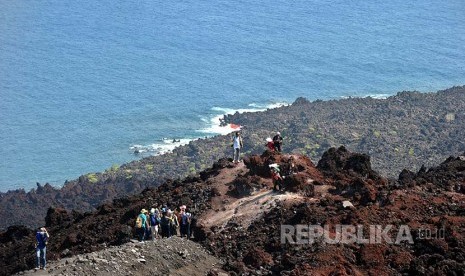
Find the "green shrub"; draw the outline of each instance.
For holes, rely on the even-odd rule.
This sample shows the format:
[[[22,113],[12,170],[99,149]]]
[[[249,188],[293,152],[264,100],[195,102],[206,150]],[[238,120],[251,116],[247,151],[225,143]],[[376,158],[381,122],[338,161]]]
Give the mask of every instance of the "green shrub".
[[[145,165],[145,170],[148,172],[153,172],[153,170],[154,166],[152,164],[149,164]]]
[[[98,178],[96,174],[94,173],[89,173],[91,174],[87,174],[87,179],[90,183],[94,184],[98,182]]]

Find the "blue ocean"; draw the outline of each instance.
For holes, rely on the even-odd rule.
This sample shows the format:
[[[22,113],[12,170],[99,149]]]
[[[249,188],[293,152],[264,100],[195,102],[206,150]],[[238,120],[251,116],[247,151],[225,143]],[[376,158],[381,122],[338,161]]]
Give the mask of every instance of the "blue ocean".
[[[152,154],[159,154],[195,138],[216,135],[222,132],[218,125],[218,115],[237,111],[252,111],[292,102],[301,95],[311,100],[370,96],[385,97],[404,90],[434,91],[465,83],[465,0],[400,0],[344,1],[340,0],[250,1],[203,0],[155,1],[140,0],[116,1],[3,0],[0,5],[0,191],[22,188],[28,190],[40,183],[48,182],[57,186],[82,174],[98,171]],[[142,149],[139,155],[134,154],[134,149]]]

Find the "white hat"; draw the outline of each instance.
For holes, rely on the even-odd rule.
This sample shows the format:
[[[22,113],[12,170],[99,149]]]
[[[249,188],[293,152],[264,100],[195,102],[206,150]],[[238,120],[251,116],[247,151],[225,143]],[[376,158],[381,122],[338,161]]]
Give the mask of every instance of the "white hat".
[[[266,138],[267,143],[268,142],[272,142],[273,141],[272,138],[268,137],[269,138]]]
[[[278,135],[282,134],[278,131],[277,134]]]

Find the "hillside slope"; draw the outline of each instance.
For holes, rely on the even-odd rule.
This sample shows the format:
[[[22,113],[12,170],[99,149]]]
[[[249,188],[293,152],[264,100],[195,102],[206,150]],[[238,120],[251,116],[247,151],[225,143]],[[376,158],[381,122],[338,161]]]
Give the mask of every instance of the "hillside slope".
[[[221,272],[221,262],[210,254],[198,244],[184,239],[174,237],[171,239],[165,239],[154,242],[146,242],[144,245],[134,241],[118,246],[109,247],[96,252],[88,253],[66,258],[56,261],[49,262],[47,265],[47,270],[34,270],[24,271],[19,274],[23,275],[33,275],[37,276],[48,275],[66,276],[75,275],[100,275],[104,276],[145,275],[203,276],[207,273]]]
[[[216,162],[213,167],[182,181],[169,181],[157,188],[146,189],[141,194],[117,200],[99,207],[95,212],[81,213],[60,209],[49,209],[46,221],[52,238],[48,247],[48,255],[51,260],[102,250],[109,246],[118,246],[130,241],[134,236],[134,219],[141,208],[164,205],[177,206],[184,204],[192,208],[195,218],[193,228],[195,239],[222,261],[222,268],[232,274],[313,275],[366,275],[377,274],[388,275],[397,274],[422,275],[464,275],[465,265],[465,156],[452,157],[434,168],[421,170],[416,173],[405,170],[397,181],[386,179],[371,168],[371,161],[369,155],[354,153],[342,147],[329,149],[324,154],[316,167],[307,156],[269,153],[248,156],[238,166],[225,159]],[[354,242],[332,244],[320,238],[311,244],[295,244],[281,241],[281,225],[303,225],[332,226],[339,225],[379,225],[383,227],[391,225],[394,233],[406,225],[411,229],[412,243],[391,244],[385,241],[373,244]],[[4,275],[33,268],[34,264],[33,247],[33,231],[24,227],[11,227],[5,232],[0,234],[0,274]],[[272,163],[280,164],[284,175],[291,156],[296,168],[295,174],[289,174],[284,178],[285,193],[273,192],[268,165]],[[425,229],[444,231],[442,236],[434,237],[421,235]]]

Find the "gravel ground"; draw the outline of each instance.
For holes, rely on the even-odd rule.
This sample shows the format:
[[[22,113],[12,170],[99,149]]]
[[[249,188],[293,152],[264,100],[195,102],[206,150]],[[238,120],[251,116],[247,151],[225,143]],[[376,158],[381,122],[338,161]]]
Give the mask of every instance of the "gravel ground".
[[[210,255],[203,247],[196,243],[177,237],[173,237],[170,239],[161,239],[154,242],[148,241],[142,244],[134,240],[121,246],[111,247],[101,251],[75,256],[48,263],[46,270],[32,270],[20,272],[18,275],[107,275],[109,276],[126,275],[205,275],[209,273],[215,275],[222,275],[222,271],[216,267],[221,267],[220,261],[216,258]]]

